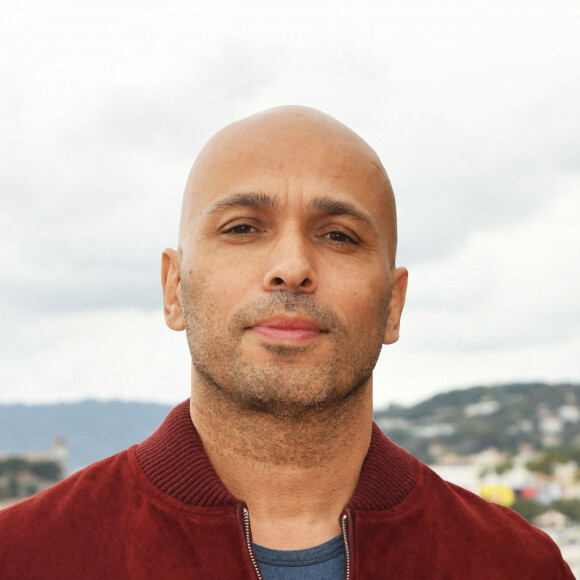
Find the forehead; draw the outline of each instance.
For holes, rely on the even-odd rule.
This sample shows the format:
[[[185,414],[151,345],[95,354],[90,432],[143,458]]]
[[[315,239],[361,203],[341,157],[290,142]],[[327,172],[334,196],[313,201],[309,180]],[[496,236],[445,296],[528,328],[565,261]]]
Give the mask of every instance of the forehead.
[[[260,192],[277,199],[277,209],[300,206],[305,209],[312,208],[314,199],[321,198],[350,204],[369,214],[377,224],[380,234],[391,241],[390,246],[396,244],[396,229],[394,199],[387,175],[375,152],[360,137],[340,123],[324,116],[314,118],[295,116],[251,119],[231,125],[211,139],[200,154],[193,167],[186,186],[182,217],[182,229],[194,227],[214,205],[236,193]]]
[[[214,138],[202,152],[192,169],[186,190],[191,203],[199,210],[206,208],[222,197],[236,192],[249,191],[259,191],[283,198],[290,196],[290,201],[301,196],[307,203],[313,197],[335,198],[362,204],[375,214],[385,212],[390,186],[386,174],[374,152],[357,136],[330,130],[322,131],[318,128],[304,127],[295,128],[287,127],[285,132],[281,128],[257,131],[250,128]]]

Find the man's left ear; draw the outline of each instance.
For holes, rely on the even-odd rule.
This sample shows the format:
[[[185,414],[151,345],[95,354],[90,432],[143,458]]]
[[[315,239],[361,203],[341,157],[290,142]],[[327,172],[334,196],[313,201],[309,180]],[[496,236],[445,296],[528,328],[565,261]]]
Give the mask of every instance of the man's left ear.
[[[389,311],[386,329],[383,342],[385,344],[391,344],[397,341],[399,337],[399,329],[401,316],[405,301],[408,278],[408,273],[407,269],[403,267],[399,267],[392,271],[392,289],[389,304]]]

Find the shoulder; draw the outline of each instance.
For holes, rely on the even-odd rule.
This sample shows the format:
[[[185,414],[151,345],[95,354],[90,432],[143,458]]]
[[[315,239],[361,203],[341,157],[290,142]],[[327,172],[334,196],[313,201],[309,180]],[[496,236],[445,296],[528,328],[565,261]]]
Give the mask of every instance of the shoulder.
[[[427,466],[421,464],[417,486],[414,509],[422,512],[430,528],[452,545],[457,559],[468,561],[477,561],[483,570],[497,565],[503,571],[509,570],[516,577],[520,574],[539,574],[532,577],[542,577],[541,572],[552,578],[567,578],[569,571],[556,544],[546,533],[532,525],[514,511],[506,507],[489,502],[474,494],[458,486],[443,480]]]
[[[372,496],[396,496],[391,489],[397,489],[396,501],[390,501],[359,503],[356,507],[362,507],[368,511],[379,512],[390,517],[419,517],[430,520],[435,529],[443,527],[449,532],[456,530],[466,537],[472,534],[497,538],[501,536],[510,537],[514,534],[528,536],[530,541],[551,542],[548,536],[533,526],[511,509],[489,502],[465,489],[444,480],[430,468],[416,459],[403,449],[395,445],[382,432],[375,436],[374,451],[381,459],[373,458],[375,477],[372,481]]]
[[[126,482],[131,477],[130,456],[135,451],[131,448],[87,467],[79,471],[53,486],[36,495],[13,506],[0,511],[0,551],[20,537],[25,538],[28,543],[37,539],[54,537],[57,532],[74,534],[75,527],[86,527],[95,514],[103,513],[102,506],[109,506],[121,500]]]
[[[103,538],[113,537],[116,530],[123,527],[122,514],[132,510],[136,506],[133,463],[134,447],[89,466],[48,489],[28,499],[0,512],[0,577],[5,578],[53,578],[92,577],[85,568],[87,561],[95,557]],[[106,565],[103,577],[115,577]]]
[[[490,502],[471,492],[459,486],[444,480],[427,466],[421,464],[417,490],[417,504],[440,514],[453,514],[454,526],[460,527],[468,523],[481,533],[496,535],[526,534],[541,541],[547,538],[551,542],[548,536],[532,525],[514,511],[506,507]]]
[[[379,433],[374,435],[374,454],[372,458],[373,479],[364,488],[365,502],[357,498],[357,505],[351,505],[360,548],[369,551],[367,562],[391,553],[393,561],[404,562],[404,569],[396,569],[392,572],[399,577],[438,577],[434,565],[442,575],[453,570],[453,577],[488,578],[573,578],[556,544],[543,532],[529,523],[512,510],[486,501],[471,492],[445,481],[427,466],[421,463]]]

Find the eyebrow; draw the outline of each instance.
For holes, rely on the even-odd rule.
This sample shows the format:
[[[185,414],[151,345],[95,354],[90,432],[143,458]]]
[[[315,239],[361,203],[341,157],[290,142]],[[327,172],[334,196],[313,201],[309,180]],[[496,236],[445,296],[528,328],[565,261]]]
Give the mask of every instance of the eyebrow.
[[[218,213],[230,208],[243,207],[247,208],[271,210],[277,209],[278,203],[276,199],[266,193],[256,192],[245,192],[243,193],[235,193],[223,199],[218,201],[210,207],[207,213],[211,215]]]
[[[334,216],[348,216],[358,221],[378,234],[378,228],[375,221],[371,215],[358,209],[352,204],[348,202],[340,201],[327,197],[316,197],[308,203],[307,210],[312,213]],[[268,194],[260,192],[244,192],[232,194],[221,200],[219,200],[211,206],[207,212],[208,215],[217,214],[227,209],[239,207],[267,210],[276,210],[279,206],[278,200],[274,197]]]
[[[353,218],[378,233],[378,228],[375,221],[371,215],[358,209],[352,203],[335,200],[327,197],[316,197],[308,205],[309,211],[321,214],[335,216],[341,216],[345,215]]]

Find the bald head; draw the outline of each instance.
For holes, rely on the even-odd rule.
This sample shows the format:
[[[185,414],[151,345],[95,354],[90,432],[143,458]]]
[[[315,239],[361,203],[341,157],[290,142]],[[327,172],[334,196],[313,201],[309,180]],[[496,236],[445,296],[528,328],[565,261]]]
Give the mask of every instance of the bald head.
[[[291,408],[301,413],[345,402],[357,391],[369,396],[371,375],[382,345],[397,341],[407,282],[407,269],[394,266],[396,243],[396,219],[393,193],[386,173],[375,152],[357,134],[329,116],[309,108],[285,107],[266,111],[227,126],[204,146],[189,175],[184,196],[179,252],[169,249],[163,253],[162,276],[166,322],[176,331],[186,327],[193,365],[192,393],[204,388],[213,397],[231,397],[230,401],[252,412],[267,409],[279,418]],[[367,400],[365,408],[370,411],[373,402]]]
[[[200,220],[213,201],[234,191],[250,191],[256,193],[268,193],[267,188],[298,189],[303,193],[306,178],[310,187],[314,187],[319,195],[332,199],[341,188],[356,188],[356,195],[362,198],[373,197],[373,218],[386,246],[390,265],[394,266],[397,239],[395,199],[387,174],[374,150],[356,133],[330,116],[311,108],[295,106],[285,106],[264,111],[231,124],[217,133],[204,147],[193,165],[186,184],[183,201],[179,242],[182,249],[186,239],[198,232]]]

